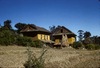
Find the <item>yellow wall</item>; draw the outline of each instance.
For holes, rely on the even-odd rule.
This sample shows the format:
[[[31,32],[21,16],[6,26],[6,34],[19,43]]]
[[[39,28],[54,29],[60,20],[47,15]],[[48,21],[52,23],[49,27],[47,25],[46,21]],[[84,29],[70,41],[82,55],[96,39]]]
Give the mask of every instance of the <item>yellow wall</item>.
[[[69,38],[68,39],[69,44],[73,44],[75,42],[75,38],[73,37]]]
[[[68,37],[68,42],[65,43],[67,44],[73,44],[75,42],[75,38],[73,37],[69,38]],[[55,44],[57,44],[61,43],[60,39],[55,39]]]
[[[55,39],[55,44],[59,44],[60,43],[60,39]]]
[[[45,39],[45,35],[43,34],[41,36],[43,37],[41,37],[43,41]]]
[[[47,38],[47,35],[45,35],[45,40],[49,40]]]
[[[48,40],[50,40],[50,35],[48,35]]]
[[[50,40],[50,35],[41,34],[37,34],[37,38],[40,40]]]
[[[41,34],[38,34],[37,37],[37,39],[41,40]]]

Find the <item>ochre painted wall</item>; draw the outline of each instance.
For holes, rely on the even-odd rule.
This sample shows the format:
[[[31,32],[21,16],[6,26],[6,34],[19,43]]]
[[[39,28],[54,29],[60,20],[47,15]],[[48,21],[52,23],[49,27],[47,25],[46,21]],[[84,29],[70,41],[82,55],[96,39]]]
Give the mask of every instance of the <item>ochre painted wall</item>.
[[[49,40],[47,38],[47,35],[45,35],[45,40]]]
[[[75,38],[73,37],[69,38],[68,39],[69,44],[73,44],[75,42]]]
[[[41,40],[41,34],[37,34],[37,39]]]
[[[41,34],[37,34],[37,39],[42,40],[50,40],[50,35]]]
[[[55,39],[55,44],[60,44],[60,39]]]
[[[40,34],[42,35],[41,39],[44,40],[45,36],[44,34]]]
[[[48,40],[50,40],[50,35],[48,35]]]
[[[75,42],[75,38],[73,37],[69,38],[68,39],[68,43],[65,44],[73,44]],[[60,44],[61,43],[60,39],[55,39],[55,44]],[[67,41],[67,40],[66,39],[66,41]]]

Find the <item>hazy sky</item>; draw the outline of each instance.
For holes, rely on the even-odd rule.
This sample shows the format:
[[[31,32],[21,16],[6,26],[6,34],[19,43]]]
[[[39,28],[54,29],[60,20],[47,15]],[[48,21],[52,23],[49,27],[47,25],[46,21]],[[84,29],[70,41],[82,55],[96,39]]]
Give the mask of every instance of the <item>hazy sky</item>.
[[[77,34],[77,31],[81,29],[82,30],[86,31],[90,31],[92,34],[93,35],[99,35],[100,37],[100,2],[97,0],[0,0],[0,24],[3,25],[3,22],[8,19],[12,21],[12,26],[14,27],[15,24],[19,22],[26,23],[30,23],[34,24],[38,26],[45,27],[43,28],[49,29],[49,26],[55,25],[55,26],[59,25],[64,26],[71,30],[73,32]]]

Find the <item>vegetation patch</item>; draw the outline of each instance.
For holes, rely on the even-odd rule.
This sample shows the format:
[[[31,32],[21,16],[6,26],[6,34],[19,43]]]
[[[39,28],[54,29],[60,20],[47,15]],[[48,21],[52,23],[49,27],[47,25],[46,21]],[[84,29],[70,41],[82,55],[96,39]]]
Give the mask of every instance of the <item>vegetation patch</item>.
[[[72,47],[78,49],[84,45],[80,42],[74,42]]]
[[[48,51],[43,49],[41,55],[38,57],[35,56],[37,55],[32,54],[32,51],[31,53],[30,48],[27,49],[28,53],[28,61],[26,61],[26,63],[24,65],[25,68],[44,68],[44,63],[45,59],[43,59],[43,57],[45,53],[46,51]]]

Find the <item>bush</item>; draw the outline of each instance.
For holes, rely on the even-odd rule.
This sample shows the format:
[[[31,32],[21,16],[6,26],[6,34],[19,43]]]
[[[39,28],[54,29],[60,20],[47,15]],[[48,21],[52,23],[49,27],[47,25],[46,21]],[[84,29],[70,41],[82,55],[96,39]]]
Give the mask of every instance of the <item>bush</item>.
[[[13,31],[7,30],[2,30],[0,33],[0,44],[3,45],[7,45],[5,46],[10,45],[15,43],[15,35]]]
[[[40,56],[37,58],[36,55],[33,55],[33,57],[32,57],[32,53],[28,47],[28,61],[26,61],[26,63],[24,65],[25,68],[44,68],[44,61],[43,57],[45,53],[47,50],[44,50],[44,48]]]
[[[79,49],[79,48],[83,46],[81,42],[74,42],[73,44],[73,48]]]
[[[98,50],[96,49],[100,49],[100,45],[95,45],[95,49]]]
[[[35,46],[35,44],[32,40],[32,39],[28,37],[24,37],[18,36],[16,40],[16,44],[18,45],[27,46]]]
[[[85,44],[85,48],[89,50],[95,49],[95,45],[93,44],[87,44],[86,46]]]
[[[36,47],[40,48],[43,47],[43,42],[39,40],[36,40],[35,42],[34,40],[35,46]]]

